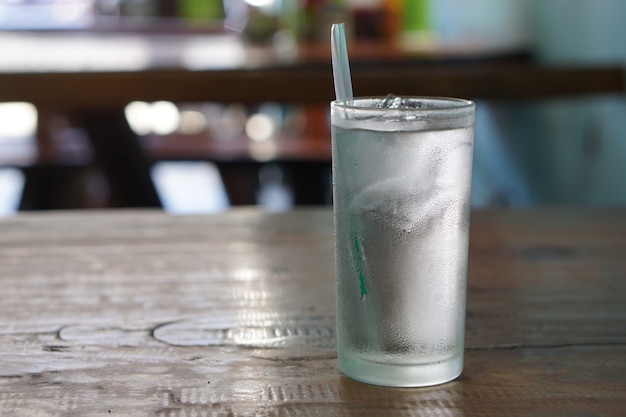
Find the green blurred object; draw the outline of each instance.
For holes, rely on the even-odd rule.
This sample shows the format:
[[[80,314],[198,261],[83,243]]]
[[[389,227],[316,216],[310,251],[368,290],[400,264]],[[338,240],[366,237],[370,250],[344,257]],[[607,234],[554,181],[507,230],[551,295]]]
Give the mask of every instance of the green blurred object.
[[[279,28],[279,23],[277,18],[266,13],[260,9],[255,7],[251,7],[248,12],[248,19],[244,31],[250,41],[257,42],[269,42],[274,34],[276,33]]]
[[[423,52],[432,50],[434,43],[434,36],[431,30],[431,12],[430,8],[431,4],[429,0],[404,0],[404,17],[400,37],[403,47],[414,52]]]
[[[404,15],[403,30],[411,32],[415,31],[417,32],[428,31],[430,28],[430,24],[428,15],[429,13],[429,0],[404,0]]]
[[[224,18],[224,10],[222,0],[179,0],[178,9],[178,15],[183,18],[193,20],[216,20]]]

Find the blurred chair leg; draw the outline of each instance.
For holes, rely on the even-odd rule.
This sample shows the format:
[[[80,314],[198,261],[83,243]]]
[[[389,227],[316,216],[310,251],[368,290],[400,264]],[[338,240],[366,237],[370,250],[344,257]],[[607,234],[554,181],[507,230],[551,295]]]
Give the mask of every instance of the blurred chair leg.
[[[218,169],[231,205],[255,205],[257,202],[256,197],[259,185],[259,164],[255,162],[236,162],[232,161],[226,162],[218,161],[214,162]]]
[[[332,191],[331,172],[330,162],[299,162],[288,164],[288,169],[291,174],[292,187],[294,192],[294,205],[323,205],[330,204]]]
[[[137,137],[130,128],[122,109],[104,110],[82,111],[77,115],[77,121],[86,131],[91,141],[95,154],[96,162],[100,167],[108,180],[110,185],[112,205],[120,207],[161,207],[161,203],[150,173],[150,164]]]
[[[81,178],[84,174],[86,167],[41,164],[30,166],[22,169],[25,178],[24,187],[19,207],[20,211],[35,210],[75,209],[84,208],[85,203],[81,185]]]

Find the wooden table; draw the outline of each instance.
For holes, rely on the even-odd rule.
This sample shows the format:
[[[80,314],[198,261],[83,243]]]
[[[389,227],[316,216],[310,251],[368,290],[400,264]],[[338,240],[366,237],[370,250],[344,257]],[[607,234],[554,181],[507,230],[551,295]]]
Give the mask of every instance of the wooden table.
[[[375,416],[385,415],[516,416],[625,416],[626,408],[626,209],[560,209],[520,211],[489,211],[472,213],[465,371],[458,380],[436,387],[412,389],[384,388],[359,383],[342,376],[337,369],[335,342],[335,305],[332,220],[330,209],[302,209],[284,214],[268,214],[252,209],[238,209],[214,216],[174,217],[155,211],[65,212],[22,214],[0,221],[0,414],[13,415],[299,416],[318,415]]]

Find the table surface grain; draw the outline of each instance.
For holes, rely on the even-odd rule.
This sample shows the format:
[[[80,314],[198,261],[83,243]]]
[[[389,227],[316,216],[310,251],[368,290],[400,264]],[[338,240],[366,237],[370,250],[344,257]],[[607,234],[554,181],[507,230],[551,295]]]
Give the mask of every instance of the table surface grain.
[[[219,215],[175,217],[154,211],[55,212],[23,214],[0,220],[0,415],[124,415],[189,416],[323,415],[370,416],[388,415],[463,416],[626,416],[626,209],[596,209],[546,208],[520,211],[499,210],[474,212],[472,216],[464,374],[457,380],[440,386],[414,389],[376,387],[352,381],[338,373],[336,357],[332,217],[329,209],[302,209],[282,214],[269,214],[253,209],[236,209]]]

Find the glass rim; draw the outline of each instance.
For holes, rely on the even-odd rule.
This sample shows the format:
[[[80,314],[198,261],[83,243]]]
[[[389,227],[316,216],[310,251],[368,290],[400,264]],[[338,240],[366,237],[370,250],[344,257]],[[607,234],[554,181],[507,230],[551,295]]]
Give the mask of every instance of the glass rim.
[[[414,108],[388,108],[376,106],[360,106],[355,103],[376,100],[384,100],[387,96],[371,96],[355,97],[351,100],[347,101],[342,101],[334,100],[330,102],[332,106],[343,110],[360,111],[365,112],[396,111],[405,113],[414,111],[424,113],[431,113],[450,111],[468,110],[475,107],[475,102],[472,100],[452,97],[432,96],[408,96],[400,95],[399,98],[404,99],[413,99],[433,102],[445,104],[441,106]],[[446,102],[450,105],[445,105]]]

